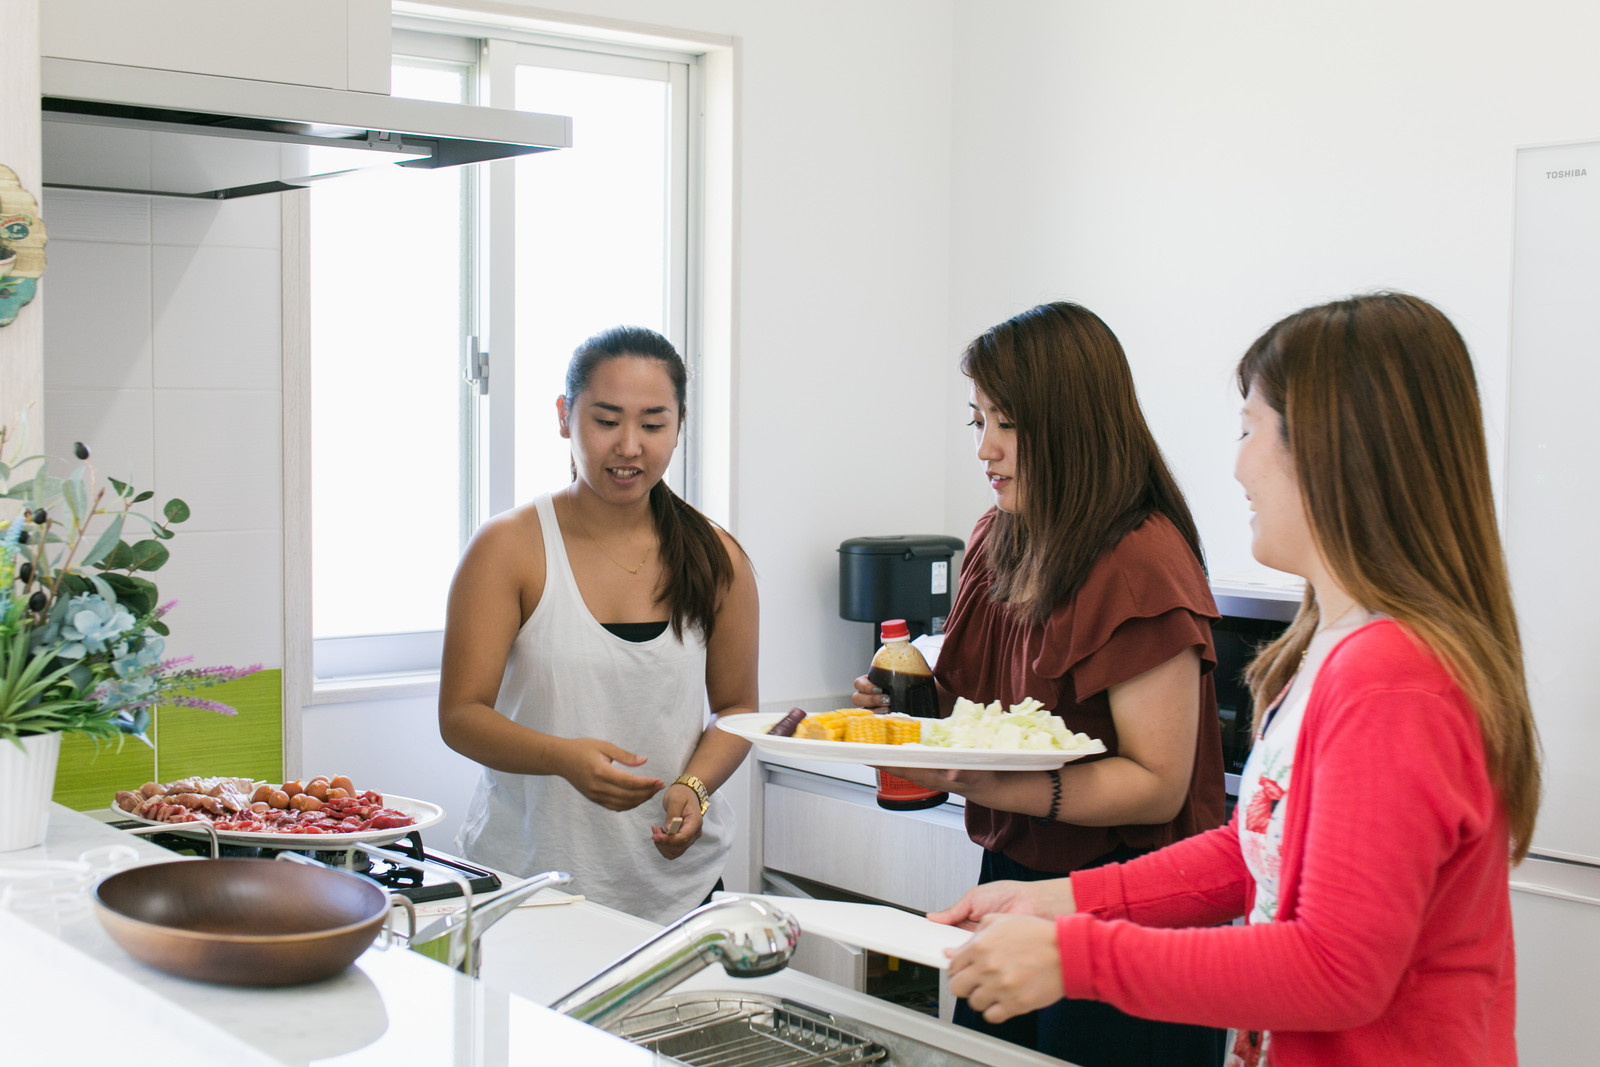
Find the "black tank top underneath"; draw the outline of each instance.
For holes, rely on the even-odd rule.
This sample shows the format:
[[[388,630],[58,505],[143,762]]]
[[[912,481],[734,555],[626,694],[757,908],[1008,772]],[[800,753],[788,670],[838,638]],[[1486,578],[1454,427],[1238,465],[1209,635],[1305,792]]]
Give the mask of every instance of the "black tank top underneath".
[[[654,639],[666,631],[670,619],[657,622],[629,623],[602,623],[603,628],[614,635],[631,642],[642,643]]]

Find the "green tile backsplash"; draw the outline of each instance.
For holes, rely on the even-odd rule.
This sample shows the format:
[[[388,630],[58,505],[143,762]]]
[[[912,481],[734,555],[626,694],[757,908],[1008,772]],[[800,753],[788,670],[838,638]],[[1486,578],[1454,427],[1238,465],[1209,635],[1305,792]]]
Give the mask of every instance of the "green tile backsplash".
[[[173,707],[158,708],[149,734],[154,749],[130,738],[118,753],[107,748],[97,752],[93,741],[69,735],[63,741],[54,794],[55,801],[78,810],[100,809],[110,804],[117,790],[135,788],[147,781],[168,781],[193,775],[227,775],[282,781],[282,728],[281,669],[270,669],[201,691],[199,695],[237,708],[237,715],[224,716],[200,709]]]
[[[111,804],[117,790],[135,788],[155,777],[155,751],[134,738],[125,739],[119,752],[112,746],[97,747],[93,740],[82,735],[66,734],[62,740],[53,800],[76,810],[102,809]],[[155,728],[150,731],[151,743],[157,742]]]

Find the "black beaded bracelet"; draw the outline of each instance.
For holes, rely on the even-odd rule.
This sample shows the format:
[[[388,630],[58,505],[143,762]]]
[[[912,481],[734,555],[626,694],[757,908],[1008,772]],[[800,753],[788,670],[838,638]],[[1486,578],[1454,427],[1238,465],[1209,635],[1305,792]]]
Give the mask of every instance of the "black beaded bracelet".
[[[1042,824],[1049,824],[1057,821],[1061,797],[1061,784],[1059,768],[1047,771],[1052,781],[1052,797],[1047,816],[1032,816],[1035,822]]]

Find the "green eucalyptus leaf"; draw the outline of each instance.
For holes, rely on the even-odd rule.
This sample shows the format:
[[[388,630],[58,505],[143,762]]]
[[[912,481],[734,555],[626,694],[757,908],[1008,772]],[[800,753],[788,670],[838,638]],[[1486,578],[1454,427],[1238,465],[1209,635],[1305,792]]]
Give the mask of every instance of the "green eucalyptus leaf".
[[[4,494],[5,498],[25,501],[30,509],[40,506],[53,509],[61,496],[61,480],[49,476],[45,469],[41,468],[36,476],[24,480],[8,488]]]
[[[154,497],[153,491],[146,490],[139,493],[133,497],[131,503],[139,503],[150,499]]]
[[[170,540],[176,536],[176,532],[172,530],[164,528],[159,528],[154,531],[155,536],[163,540]]]
[[[41,466],[32,483],[31,496],[22,498],[30,500],[35,507],[44,505],[54,500],[57,494],[50,492],[51,480],[45,467]]]
[[[190,518],[191,512],[189,507],[183,500],[175,498],[168,501],[163,509],[163,514],[170,523],[180,523]]]
[[[110,554],[120,545],[124,519],[122,515],[117,515],[111,521],[84,558],[83,563],[87,565],[97,564]]]
[[[119,601],[111,585],[98,575],[89,575],[88,578],[94,589],[107,603],[115,605]]]
[[[150,629],[155,632],[164,637],[170,635],[170,629],[164,622],[157,620],[150,623]]]
[[[150,613],[157,605],[158,592],[155,584],[141,577],[125,574],[107,573],[102,576],[104,581],[115,591],[119,602],[138,618]]]
[[[75,527],[81,527],[88,518],[90,506],[85,482],[86,472],[82,467],[72,473],[63,483],[63,493]]]
[[[115,478],[108,477],[108,481],[118,495],[124,497],[128,496],[131,491],[131,486]]]
[[[169,560],[170,552],[159,540],[147,539],[135,543],[131,549],[133,557],[132,570],[152,571],[157,570]]]
[[[72,595],[79,595],[94,592],[95,588],[88,576],[75,572],[69,572],[62,577],[61,588],[64,593]],[[64,603],[65,597],[58,598],[58,603]]]
[[[98,565],[102,570],[125,570],[130,568],[134,557],[130,547],[125,541],[119,541]]]

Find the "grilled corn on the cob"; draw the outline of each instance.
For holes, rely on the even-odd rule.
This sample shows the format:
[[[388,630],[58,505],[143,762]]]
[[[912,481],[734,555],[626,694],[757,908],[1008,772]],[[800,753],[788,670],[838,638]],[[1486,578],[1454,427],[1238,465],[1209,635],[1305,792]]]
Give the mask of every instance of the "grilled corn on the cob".
[[[852,742],[895,745],[920,742],[920,723],[913,718],[891,715],[874,715],[866,718],[853,718],[846,720],[844,740]]]
[[[880,744],[903,744],[921,742],[921,722],[908,716],[893,714],[879,715],[868,709],[853,707],[805,716],[792,735],[797,738]]]
[[[797,727],[793,736],[804,739],[845,740],[845,724],[848,719],[873,715],[870,709],[852,707],[806,716]]]

